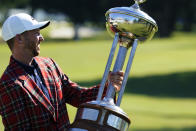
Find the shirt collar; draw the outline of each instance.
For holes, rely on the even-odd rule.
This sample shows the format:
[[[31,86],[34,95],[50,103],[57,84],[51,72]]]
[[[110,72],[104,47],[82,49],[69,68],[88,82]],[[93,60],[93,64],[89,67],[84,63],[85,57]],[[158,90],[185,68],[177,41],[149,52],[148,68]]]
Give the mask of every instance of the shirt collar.
[[[13,60],[25,70],[28,74],[32,74],[33,73],[35,68],[34,64],[30,65],[25,64],[17,60],[12,56],[11,56]],[[32,63],[34,63],[34,58],[33,61]]]

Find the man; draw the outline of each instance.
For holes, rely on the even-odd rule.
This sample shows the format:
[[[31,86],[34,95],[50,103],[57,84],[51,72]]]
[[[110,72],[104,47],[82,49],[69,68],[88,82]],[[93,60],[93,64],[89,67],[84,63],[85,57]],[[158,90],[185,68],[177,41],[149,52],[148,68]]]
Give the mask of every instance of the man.
[[[40,30],[48,26],[50,21],[38,22],[28,14],[21,13],[9,17],[4,23],[2,29],[2,37],[7,43],[10,49],[12,54],[10,58],[10,62],[7,68],[2,76],[0,80],[0,113],[2,117],[2,120],[6,130],[50,130],[54,131],[59,130],[65,130],[69,124],[69,120],[66,107],[66,103],[70,104],[76,107],[83,103],[88,101],[95,100],[98,92],[99,86],[94,86],[90,88],[83,88],[73,82],[64,74],[60,68],[52,59],[43,57],[37,57],[40,53],[40,44],[44,39],[40,33]],[[112,83],[117,91],[119,91],[122,83],[123,76],[123,72],[118,72],[116,73],[111,73],[108,78]]]

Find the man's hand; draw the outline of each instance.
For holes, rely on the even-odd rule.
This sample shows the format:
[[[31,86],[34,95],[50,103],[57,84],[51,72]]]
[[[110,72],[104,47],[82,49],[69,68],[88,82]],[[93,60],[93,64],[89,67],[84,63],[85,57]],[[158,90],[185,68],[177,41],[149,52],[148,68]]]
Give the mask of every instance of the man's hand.
[[[124,72],[123,71],[120,71],[116,72],[110,72],[108,78],[109,82],[111,82],[114,87],[117,93],[118,92],[119,92],[121,88],[123,79],[124,77]]]

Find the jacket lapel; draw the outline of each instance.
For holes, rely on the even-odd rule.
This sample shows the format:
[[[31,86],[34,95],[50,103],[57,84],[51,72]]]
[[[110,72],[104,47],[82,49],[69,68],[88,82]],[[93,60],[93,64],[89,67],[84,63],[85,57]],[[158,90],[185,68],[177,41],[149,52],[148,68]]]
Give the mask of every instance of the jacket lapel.
[[[25,71],[22,67],[17,64],[13,58],[11,58],[10,62],[10,66],[16,67],[14,68],[13,69],[13,74],[15,74],[18,79],[21,83],[18,83],[22,86],[33,96],[49,111],[52,115],[55,121],[56,121],[55,110],[55,109],[52,105],[51,103],[47,98],[42,91],[37,85]],[[18,73],[15,73],[16,72]]]
[[[34,59],[36,63],[40,70],[41,74],[44,79],[43,80],[45,84],[45,85],[48,90],[52,104],[55,105],[56,103],[56,99],[55,99],[57,95],[56,92],[56,90],[54,84],[55,83],[54,80],[52,73],[42,61],[38,59]]]
[[[43,93],[42,91],[30,77],[29,75],[23,75],[19,77],[19,81],[21,81],[24,88],[26,88],[39,102],[51,113],[54,118],[55,120],[56,118],[55,114],[55,110],[54,108],[50,102],[47,98]]]
[[[50,101],[51,101],[53,106],[56,110],[56,118],[58,118],[58,101],[57,96],[58,96],[56,91],[57,89],[56,90],[56,85],[57,83],[55,82],[55,78],[53,74],[51,69],[48,68],[52,68],[47,65],[50,63],[47,63],[47,64],[43,62],[44,60],[44,59],[37,57],[34,58],[34,59],[36,63],[40,70],[41,74],[44,79],[43,79],[50,96]]]

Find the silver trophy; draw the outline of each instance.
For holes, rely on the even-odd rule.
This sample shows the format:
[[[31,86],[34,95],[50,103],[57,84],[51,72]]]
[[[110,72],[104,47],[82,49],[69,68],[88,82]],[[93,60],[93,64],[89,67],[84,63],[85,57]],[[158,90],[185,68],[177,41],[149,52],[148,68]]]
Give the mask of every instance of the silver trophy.
[[[128,116],[120,107],[120,105],[125,88],[128,78],[132,63],[138,43],[139,42],[144,42],[151,39],[157,31],[158,27],[156,23],[149,15],[144,12],[140,10],[139,5],[147,0],[134,0],[135,4],[130,7],[118,7],[109,9],[106,13],[106,26],[107,30],[114,38],[108,60],[100,87],[96,101],[92,101],[87,103],[82,104],[78,109],[77,114],[75,120],[71,126],[70,125],[69,131],[127,131],[130,124],[130,120]],[[127,64],[121,89],[118,95],[116,103],[114,99],[116,93],[113,86],[110,82],[106,93],[103,99],[103,94],[108,75],[110,70],[116,48],[119,42],[119,49],[113,69],[113,73],[122,70],[124,64],[128,49],[132,47],[129,58]]]

